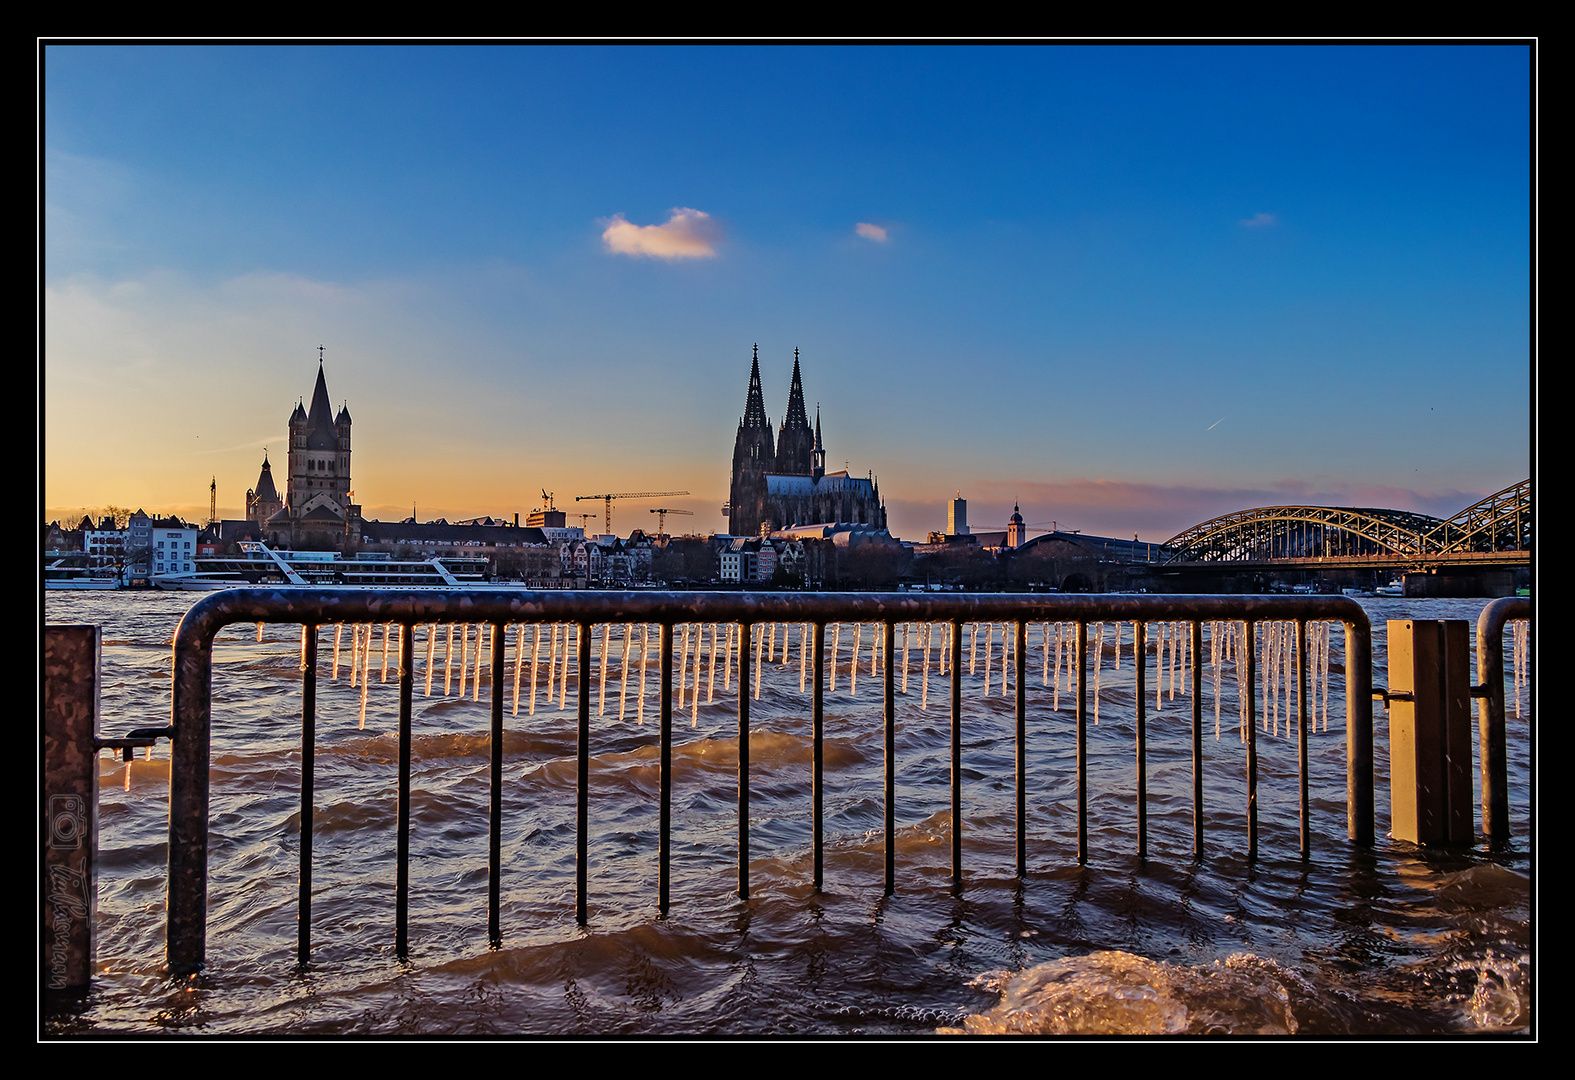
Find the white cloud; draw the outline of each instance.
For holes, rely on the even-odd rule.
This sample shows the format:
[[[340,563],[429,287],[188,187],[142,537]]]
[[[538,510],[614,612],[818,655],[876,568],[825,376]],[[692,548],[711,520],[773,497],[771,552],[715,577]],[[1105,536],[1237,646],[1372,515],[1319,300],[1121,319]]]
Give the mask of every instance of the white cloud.
[[[1263,212],[1258,212],[1250,218],[1244,219],[1240,222],[1243,226],[1256,228],[1272,225],[1277,222],[1277,216],[1271,213]]]
[[[606,248],[613,253],[658,258],[666,260],[714,257],[717,253],[714,245],[720,238],[720,229],[707,213],[689,208],[674,208],[665,224],[640,226],[629,222],[621,212],[613,215],[602,235]]]
[[[884,244],[889,239],[887,230],[881,226],[864,222],[858,222],[855,227],[855,232],[861,237]]]

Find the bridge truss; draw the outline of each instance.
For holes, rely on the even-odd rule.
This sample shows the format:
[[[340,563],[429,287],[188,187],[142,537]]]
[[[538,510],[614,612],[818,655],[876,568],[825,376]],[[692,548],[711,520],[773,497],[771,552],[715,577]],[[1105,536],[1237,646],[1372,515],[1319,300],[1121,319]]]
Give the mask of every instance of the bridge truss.
[[[1167,541],[1165,562],[1242,562],[1346,556],[1409,556],[1418,558],[1474,552],[1527,551],[1531,546],[1532,509],[1529,479],[1489,496],[1446,520],[1412,512],[1372,508],[1297,506],[1264,507],[1234,512],[1198,524]]]

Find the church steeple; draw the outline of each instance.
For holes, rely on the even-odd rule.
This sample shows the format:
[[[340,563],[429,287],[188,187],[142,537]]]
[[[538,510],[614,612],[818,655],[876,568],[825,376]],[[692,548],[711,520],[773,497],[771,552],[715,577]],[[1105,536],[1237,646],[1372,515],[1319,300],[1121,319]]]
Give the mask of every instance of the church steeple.
[[[825,450],[822,442],[819,407],[818,402],[815,425],[814,446],[812,453],[811,475],[817,480],[825,475]]]
[[[777,472],[781,474],[808,475],[812,467],[813,435],[807,419],[799,361],[799,351],[796,347],[788,408],[777,438]]]
[[[758,360],[758,344],[755,344],[750,380],[742,426],[746,428],[770,427],[765,412]]]

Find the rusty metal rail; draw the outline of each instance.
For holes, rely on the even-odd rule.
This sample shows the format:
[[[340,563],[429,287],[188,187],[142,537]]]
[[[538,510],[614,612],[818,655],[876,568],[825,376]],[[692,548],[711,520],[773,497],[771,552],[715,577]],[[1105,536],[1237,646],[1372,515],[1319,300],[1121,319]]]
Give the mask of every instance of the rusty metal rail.
[[[1509,621],[1531,619],[1531,604],[1528,598],[1512,597],[1491,601],[1480,614],[1477,625],[1477,663],[1479,686],[1473,688],[1473,694],[1484,702],[1479,711],[1479,749],[1483,830],[1491,844],[1500,845],[1509,839],[1508,775],[1503,653],[1503,629]]]
[[[884,681],[885,761],[885,890],[895,888],[895,702],[892,654],[896,624],[950,624],[952,882],[962,887],[961,648],[963,624],[985,622],[1016,624],[1016,872],[1026,876],[1026,623],[1075,623],[1078,860],[1087,862],[1087,624],[1104,621],[1134,622],[1139,643],[1149,622],[1174,621],[1192,624],[1194,857],[1203,853],[1202,764],[1202,635],[1204,622],[1245,623],[1249,633],[1258,622],[1295,621],[1303,683],[1300,698],[1301,851],[1309,853],[1305,623],[1334,620],[1345,625],[1348,838],[1361,845],[1373,842],[1374,812],[1371,627],[1363,608],[1347,597],[749,593],[563,592],[488,590],[437,592],[253,588],[208,594],[186,614],[175,635],[166,948],[171,971],[186,974],[203,966],[205,950],[213,641],[220,629],[237,622],[304,625],[301,837],[298,958],[305,963],[310,953],[313,767],[317,665],[317,627],[338,623],[430,624],[483,623],[493,627],[489,874],[489,940],[501,944],[500,909],[504,652],[501,639],[506,624],[569,623],[579,626],[579,671],[590,671],[592,626],[611,622],[660,625],[660,772],[658,908],[669,909],[671,798],[673,627],[692,622],[738,623],[743,656],[748,657],[754,624],[807,623],[814,626],[813,765],[812,809],[814,885],[823,887],[823,699],[825,680],[825,625],[848,622],[882,624],[887,660]],[[411,717],[414,674],[413,632],[401,633],[400,659],[396,903],[396,952],[407,951]],[[579,678],[576,918],[586,922],[591,679]],[[739,672],[738,896],[749,897],[749,709],[752,673],[746,662]],[[1256,649],[1246,649],[1247,857],[1257,856]],[[1147,856],[1144,665],[1138,665],[1137,717],[1138,853]]]

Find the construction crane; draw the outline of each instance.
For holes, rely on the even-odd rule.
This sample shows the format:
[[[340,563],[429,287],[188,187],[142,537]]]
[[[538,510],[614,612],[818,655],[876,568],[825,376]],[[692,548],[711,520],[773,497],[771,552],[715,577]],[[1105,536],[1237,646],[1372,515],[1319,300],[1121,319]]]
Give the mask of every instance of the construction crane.
[[[612,493],[582,496],[576,497],[576,501],[581,501],[595,499],[603,500],[605,504],[605,533],[611,534],[611,516],[612,500],[617,499],[642,498],[659,498],[689,495],[688,491],[665,491],[663,492],[634,492]]]
[[[656,508],[649,511],[658,515],[658,530],[657,537],[659,542],[665,534],[665,515],[670,514],[689,516],[694,516],[693,512],[681,509],[665,508]]]

